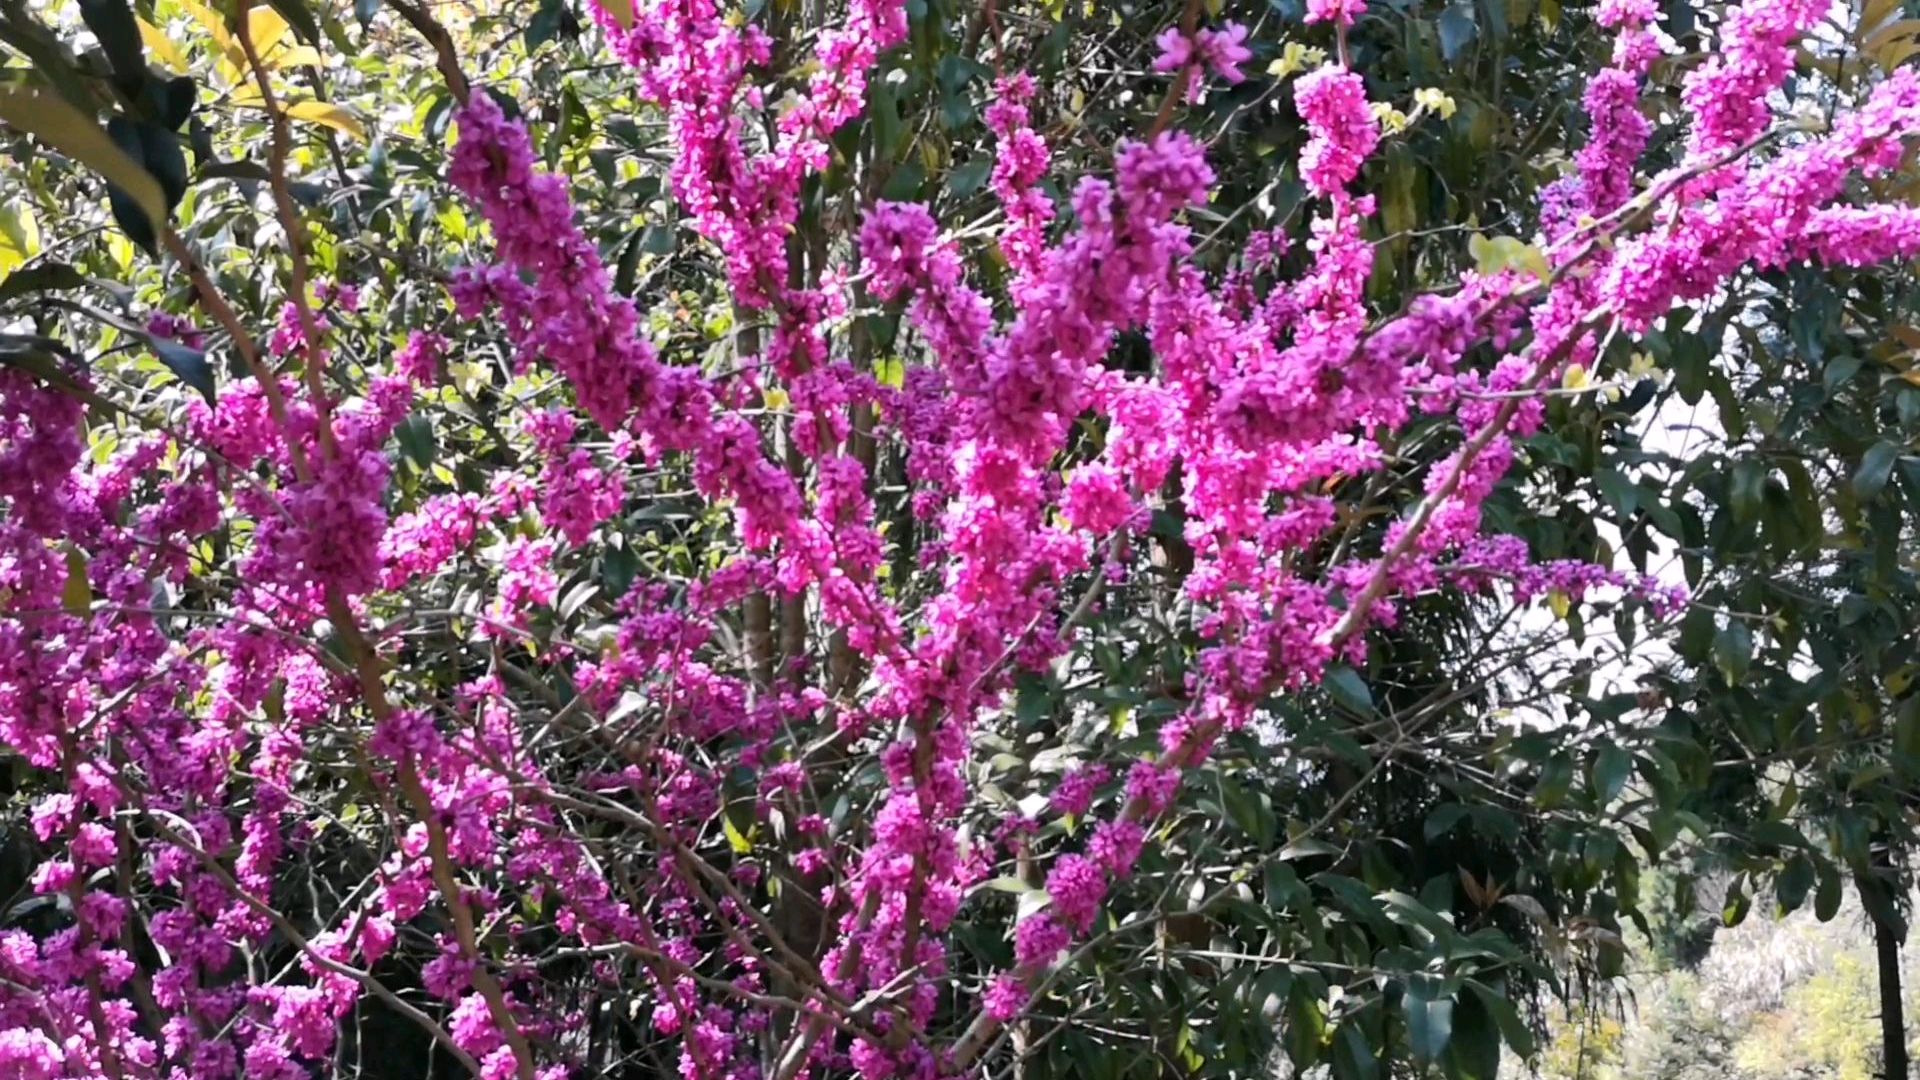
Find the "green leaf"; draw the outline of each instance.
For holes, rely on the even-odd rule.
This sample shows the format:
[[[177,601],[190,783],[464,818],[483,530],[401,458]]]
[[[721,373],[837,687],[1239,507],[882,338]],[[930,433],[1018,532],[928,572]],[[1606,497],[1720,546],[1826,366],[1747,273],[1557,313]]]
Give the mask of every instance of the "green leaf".
[[[891,80],[877,79],[870,85],[868,95],[868,116],[873,134],[873,141],[877,157],[883,161],[892,161],[908,132],[901,117],[897,88]]]
[[[1478,995],[1467,995],[1459,999],[1453,1014],[1453,1034],[1444,1062],[1446,1075],[1452,1080],[1496,1080],[1501,1058],[1501,1037],[1494,1020],[1485,1006],[1485,999]]]
[[[648,225],[642,233],[640,242],[641,250],[647,254],[660,255],[671,254],[675,247],[675,236],[673,227],[663,224]]]
[[[1377,1080],[1381,1075],[1379,1054],[1368,1042],[1365,1032],[1355,1023],[1348,1022],[1342,1024],[1333,1046],[1333,1055],[1330,1064],[1335,1080]]]
[[[1291,861],[1304,858],[1324,856],[1336,856],[1342,853],[1342,849],[1328,842],[1311,838],[1303,838],[1286,844],[1275,857],[1281,861]]]
[[[1717,630],[1712,612],[1703,607],[1696,606],[1689,609],[1680,621],[1679,652],[1682,657],[1692,662],[1703,663],[1708,660],[1714,635]]]
[[[1756,520],[1764,506],[1768,470],[1764,462],[1751,458],[1744,458],[1735,462],[1730,476],[1729,489],[1730,505],[1737,521],[1745,522]]]
[[[1533,791],[1534,802],[1543,807],[1552,808],[1564,800],[1572,784],[1574,776],[1574,766],[1572,760],[1564,753],[1557,753],[1545,763]]]
[[[1751,901],[1740,880],[1736,878],[1727,891],[1723,905],[1722,916],[1723,925],[1729,927],[1736,926],[1743,922],[1750,909]]]
[[[1228,815],[1239,829],[1263,848],[1271,843],[1277,824],[1270,797],[1263,791],[1247,789],[1221,772],[1218,776],[1218,785],[1222,803]]]
[[[1781,915],[1790,914],[1803,904],[1808,893],[1815,886],[1816,876],[1812,861],[1802,853],[1790,860],[1775,879],[1775,892]]]
[[[955,197],[964,198],[972,194],[980,188],[989,174],[991,167],[991,160],[984,156],[978,156],[952,170],[948,178],[948,188]]]
[[[1896,753],[1920,763],[1920,694],[1915,694],[1901,701],[1898,707],[1894,727],[1894,748]]]
[[[1268,864],[1264,873],[1264,884],[1263,905],[1267,910],[1277,912],[1290,908],[1296,900],[1311,903],[1311,891],[1292,868],[1281,862],[1275,861]]]
[[[1814,911],[1816,918],[1822,922],[1830,921],[1840,908],[1843,896],[1843,880],[1837,869],[1823,858],[1816,868],[1818,883],[1815,890]]]
[[[1864,363],[1864,357],[1854,354],[1845,354],[1833,358],[1824,367],[1822,374],[1822,383],[1826,396],[1831,398],[1860,371]]]
[[[148,343],[161,362],[180,380],[197,391],[211,404],[216,398],[213,370],[203,352],[164,338],[148,336]]]
[[[1455,2],[1449,5],[1438,19],[1437,27],[1443,59],[1451,65],[1465,48],[1477,36],[1478,30],[1476,14],[1472,5]]]
[[[1734,617],[1713,638],[1713,660],[1728,685],[1737,685],[1745,679],[1750,667],[1753,650],[1752,634],[1745,621],[1738,617]]]
[[[103,131],[100,126],[52,91],[33,85],[18,83],[0,85],[0,119],[100,174],[111,183],[110,194],[116,193],[133,209],[144,215],[153,232],[166,221],[167,199],[159,181]]]
[[[14,272],[0,280],[0,302],[35,293],[72,290],[89,285],[89,280],[68,263],[43,262]]]
[[[1438,940],[1448,940],[1456,934],[1454,926],[1438,913],[1411,895],[1398,891],[1387,891],[1379,894],[1377,898],[1384,906],[1389,919],[1403,926],[1417,927]]]
[[[149,254],[157,254],[159,230],[165,219],[165,213],[174,203],[166,184],[160,184],[163,200],[161,216],[150,215],[126,190],[111,182],[108,186],[109,205],[115,221],[126,235]],[[109,121],[106,130],[110,139],[125,155],[158,183],[160,177],[148,166],[144,141],[134,122],[123,116],[113,116]]]
[[[1603,807],[1613,801],[1623,789],[1633,767],[1632,757],[1617,745],[1610,743],[1601,748],[1593,764],[1593,781],[1598,803]]]
[[[1596,484],[1605,501],[1620,515],[1631,515],[1638,506],[1638,489],[1628,477],[1617,469],[1605,467],[1595,475]]]
[[[1749,834],[1749,839],[1756,844],[1780,848],[1803,848],[1808,846],[1805,838],[1798,828],[1785,821],[1777,820],[1765,820],[1755,823]]]
[[[437,443],[434,428],[431,420],[426,414],[416,413],[406,418],[396,429],[395,437],[403,453],[416,468],[424,470],[430,466],[435,458]]]
[[[1319,995],[1307,979],[1301,979],[1294,982],[1289,993],[1287,1013],[1283,1042],[1297,1075],[1318,1062],[1323,1051],[1325,1040],[1326,1018]]]
[[[1433,979],[1417,978],[1407,986],[1402,1001],[1406,1016],[1409,1045],[1416,1059],[1430,1062],[1438,1060],[1445,1051],[1452,1035],[1454,1003],[1450,997],[1441,996]]]
[[[632,548],[622,545],[605,547],[600,557],[600,577],[608,595],[624,597],[638,575],[641,567],[639,557]]]
[[[917,201],[921,196],[921,189],[926,177],[925,168],[919,161],[909,161],[892,171],[883,188],[882,197],[894,201]]]
[[[642,232],[635,230],[621,247],[614,274],[613,288],[619,295],[632,296],[637,276],[638,264],[642,251],[641,246]]]
[[[1329,693],[1338,704],[1352,712],[1363,714],[1372,714],[1373,702],[1370,691],[1364,679],[1352,667],[1342,664],[1329,667],[1323,683]]]
[[[132,122],[132,137],[137,139],[140,150],[140,158],[146,171],[159,182],[169,211],[178,204],[185,193],[188,181],[185,157],[180,136],[160,125],[143,121]],[[111,124],[108,133],[113,134]]]
[[[1889,479],[1894,465],[1901,455],[1903,447],[1885,440],[1878,442],[1863,455],[1859,467],[1852,480],[1853,491],[1861,500],[1871,500],[1883,490]]]
[[[1490,987],[1476,980],[1468,980],[1466,984],[1482,1007],[1493,1020],[1510,1048],[1520,1057],[1529,1058],[1534,1054],[1535,1046],[1532,1033],[1523,1020],[1514,1003]]]
[[[1430,843],[1451,832],[1459,822],[1469,814],[1469,808],[1459,803],[1443,803],[1432,810],[1426,818],[1423,829],[1424,838]]]

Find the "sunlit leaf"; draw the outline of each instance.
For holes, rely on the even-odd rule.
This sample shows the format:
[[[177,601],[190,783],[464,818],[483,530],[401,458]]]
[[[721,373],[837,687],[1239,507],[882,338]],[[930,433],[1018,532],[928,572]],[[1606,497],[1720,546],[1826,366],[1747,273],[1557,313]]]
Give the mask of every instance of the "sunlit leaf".
[[[184,74],[189,70],[186,57],[177,45],[161,30],[152,24],[143,19],[138,24],[141,37],[149,51],[166,68],[177,73]]]
[[[85,552],[69,543],[65,548],[67,574],[62,593],[62,605],[69,614],[83,618],[90,612],[93,600],[93,594],[90,582],[88,561]]]
[[[291,118],[316,123],[332,128],[361,141],[366,141],[368,137],[365,125],[357,114],[347,107],[336,103],[313,100],[304,100],[285,104],[285,112]]]
[[[6,278],[11,272],[39,254],[41,249],[40,235],[37,220],[32,208],[23,202],[0,203],[0,279]]]
[[[118,188],[157,228],[166,221],[167,200],[157,179],[111,140],[99,125],[52,91],[26,84],[0,85],[0,120],[27,133],[100,174]]]

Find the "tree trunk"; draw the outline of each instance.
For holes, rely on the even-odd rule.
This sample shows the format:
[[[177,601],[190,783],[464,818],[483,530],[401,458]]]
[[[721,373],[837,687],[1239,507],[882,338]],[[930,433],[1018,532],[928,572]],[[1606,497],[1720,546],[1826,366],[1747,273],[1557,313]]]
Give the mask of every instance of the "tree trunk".
[[[1873,923],[1878,972],[1879,1004],[1884,1067],[1881,1075],[1887,1080],[1909,1080],[1909,1070],[1904,1018],[1900,966],[1900,941],[1892,929],[1876,919]]]
[[[1883,1068],[1880,1074],[1885,1080],[1910,1080],[1900,969],[1900,951],[1906,928],[1897,900],[1900,876],[1895,872],[1893,854],[1884,844],[1876,844],[1871,854],[1872,866],[1868,874],[1856,874],[1855,883],[1873,928],[1877,967]]]

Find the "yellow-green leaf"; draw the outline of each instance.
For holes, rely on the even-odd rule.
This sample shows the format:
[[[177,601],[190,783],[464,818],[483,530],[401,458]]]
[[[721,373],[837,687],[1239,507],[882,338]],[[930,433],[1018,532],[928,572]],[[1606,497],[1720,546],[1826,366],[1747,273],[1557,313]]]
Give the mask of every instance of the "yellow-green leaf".
[[[325,125],[361,141],[366,141],[367,133],[365,125],[354,111],[336,103],[313,100],[303,100],[287,104],[284,111],[291,118]]]
[[[246,62],[244,51],[228,31],[225,21],[217,14],[194,0],[177,0],[180,4],[209,34],[225,60],[236,73],[244,69]]]
[[[1444,120],[1452,118],[1457,109],[1457,104],[1451,96],[1436,88],[1423,88],[1415,91],[1414,100],[1418,108],[1438,115]]]
[[[167,220],[167,204],[159,184],[152,175],[114,144],[92,117],[84,115],[56,93],[30,84],[0,85],[0,120],[33,136],[67,156],[91,168],[119,187],[159,230]]]
[[[622,29],[631,29],[634,24],[634,14],[632,0],[600,0],[602,8],[609,13]]]
[[[1476,233],[1469,241],[1469,253],[1474,260],[1480,273],[1490,275],[1510,270],[1524,270],[1530,272],[1543,281],[1550,277],[1551,270],[1544,256],[1538,249],[1515,238],[1505,236],[1489,238]]]
[[[185,74],[189,70],[185,56],[164,32],[144,19],[139,19],[138,24],[141,37],[147,48],[160,63],[168,69],[178,74]]]
[[[729,815],[721,814],[723,829],[732,851],[737,854],[746,855],[751,853],[753,846],[750,836],[742,832],[737,828]]]
[[[84,617],[90,612],[93,596],[90,583],[87,556],[78,548],[68,544],[64,553],[67,566],[67,576],[62,595],[64,608],[70,614]]]
[[[12,271],[39,254],[41,249],[40,236],[36,218],[30,206],[23,203],[0,204],[0,279],[4,279]]]
[[[263,65],[270,69],[280,66],[282,60],[275,53],[290,34],[289,24],[281,14],[270,7],[253,7],[247,14],[247,32],[255,52],[261,59]]]
[[[441,228],[453,239],[464,242],[469,234],[469,226],[465,213],[455,204],[449,203],[437,212],[436,219]]]
[[[1289,41],[1284,46],[1279,56],[1268,65],[1267,74],[1277,79],[1282,79],[1313,66],[1325,59],[1323,50],[1311,48],[1297,41]]]

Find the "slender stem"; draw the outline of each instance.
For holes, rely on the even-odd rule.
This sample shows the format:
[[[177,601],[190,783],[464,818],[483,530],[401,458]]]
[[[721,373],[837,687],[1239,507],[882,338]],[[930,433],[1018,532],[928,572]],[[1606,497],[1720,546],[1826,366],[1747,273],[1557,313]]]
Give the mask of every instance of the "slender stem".
[[[290,122],[273,91],[271,80],[252,40],[247,18],[236,20],[234,30],[251,68],[270,126],[269,184],[288,249],[290,281],[289,300],[294,307],[305,339],[304,368],[310,404],[317,411],[317,439],[322,456],[331,460],[335,452],[328,397],[324,385],[324,354],[318,322],[307,302],[309,280],[303,235],[304,227],[288,186],[287,167],[291,145]],[[288,442],[294,442],[289,431]]]
[[[1149,141],[1164,131],[1172,121],[1177,107],[1186,97],[1193,78],[1200,77],[1195,71],[1199,61],[1194,61],[1182,66],[1176,75],[1154,118],[1147,137]],[[1180,21],[1180,32],[1190,42],[1197,32],[1200,9],[1200,0],[1187,0]]]

